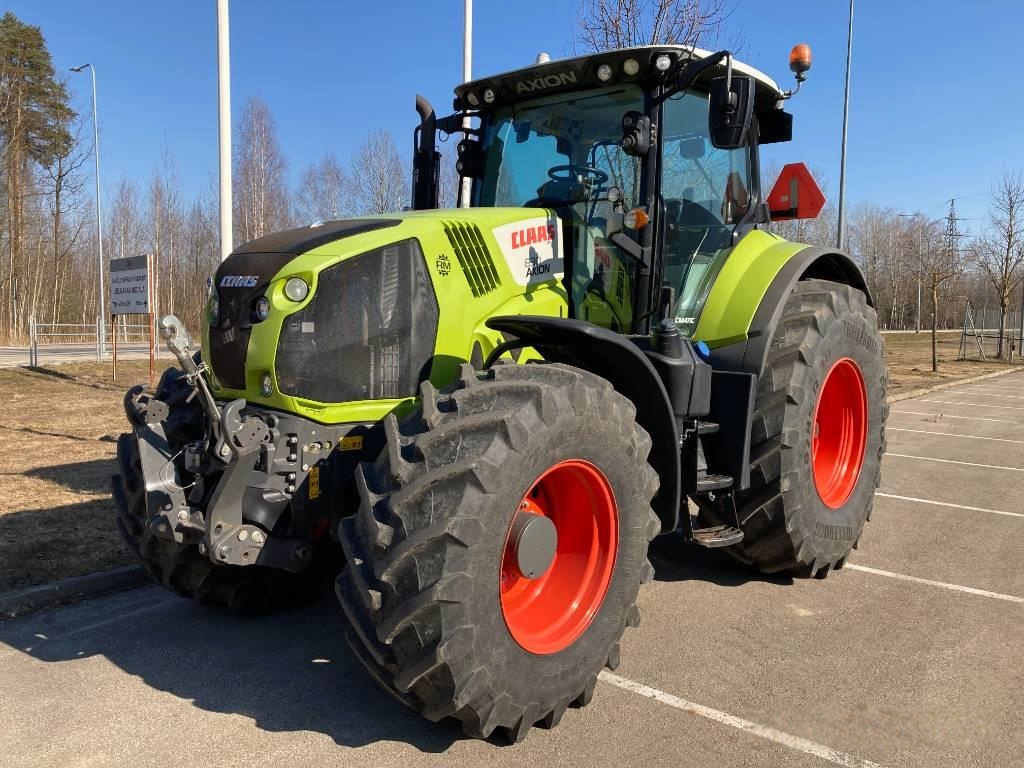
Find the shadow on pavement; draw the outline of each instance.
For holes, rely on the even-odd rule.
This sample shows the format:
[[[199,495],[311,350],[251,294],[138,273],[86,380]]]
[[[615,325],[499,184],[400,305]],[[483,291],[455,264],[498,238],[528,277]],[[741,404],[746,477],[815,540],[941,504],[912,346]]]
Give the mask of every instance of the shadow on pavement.
[[[464,736],[454,722],[430,723],[395,700],[374,684],[346,645],[340,611],[332,595],[312,605],[269,616],[232,616],[196,605],[153,588],[144,589],[0,625],[0,648],[5,644],[46,662],[64,662],[99,655],[156,689],[189,701],[206,711],[251,717],[259,728],[274,732],[313,731],[323,733],[341,745],[358,747],[381,741],[401,741],[429,753],[442,752]],[[86,616],[84,609],[125,599],[128,594],[140,596],[125,605],[104,608],[98,621],[94,607]],[[61,618],[69,612],[81,612],[79,617]],[[67,631],[46,625],[68,624]]]
[[[766,575],[736,561],[720,550],[705,548],[685,541],[680,531],[657,537],[649,548],[649,558],[655,569],[655,580],[667,582],[690,581],[702,581],[726,587],[735,587],[751,582],[757,582],[781,585],[793,584],[793,577],[785,575]]]

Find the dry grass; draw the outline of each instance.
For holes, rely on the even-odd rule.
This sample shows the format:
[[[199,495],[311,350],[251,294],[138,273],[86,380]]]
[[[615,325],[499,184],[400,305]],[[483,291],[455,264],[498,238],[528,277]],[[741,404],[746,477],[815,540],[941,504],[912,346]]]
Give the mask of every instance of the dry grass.
[[[109,364],[77,363],[37,369],[0,369],[0,435],[4,448],[0,458],[0,592],[122,565],[132,560],[119,539],[114,517],[114,506],[110,492],[110,478],[116,471],[116,436],[127,427],[122,407],[123,392],[132,384],[145,382],[149,370],[146,360],[120,363],[118,384],[110,382]],[[940,334],[940,373],[931,374],[929,336],[925,333],[885,335],[891,394],[1007,368],[1003,363],[956,362],[960,334]]]
[[[993,372],[1006,370],[1011,366],[1003,362],[957,361],[960,341],[960,331],[939,333],[937,337],[938,373],[931,372],[931,348],[930,333],[923,331],[919,333],[897,333],[885,334],[886,360],[889,371],[889,382],[888,391],[890,395]]]
[[[0,592],[126,564],[132,560],[120,540],[114,520],[114,507],[110,491],[110,478],[116,471],[116,438],[127,426],[121,403],[124,391],[133,384],[148,380],[148,361],[118,363],[118,384],[111,383],[109,364],[79,363],[30,370],[22,368],[0,370],[0,438],[4,447],[0,460]]]

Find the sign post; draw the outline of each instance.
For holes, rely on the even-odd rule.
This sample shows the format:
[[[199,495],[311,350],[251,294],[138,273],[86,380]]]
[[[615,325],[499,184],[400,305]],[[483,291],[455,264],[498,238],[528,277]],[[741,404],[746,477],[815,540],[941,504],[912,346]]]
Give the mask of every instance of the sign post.
[[[118,315],[146,315],[148,325],[149,373],[150,388],[154,387],[154,326],[152,309],[153,307],[152,254],[146,254],[141,256],[112,259],[110,263],[110,287],[112,326],[112,379],[116,382],[117,344],[116,324]]]

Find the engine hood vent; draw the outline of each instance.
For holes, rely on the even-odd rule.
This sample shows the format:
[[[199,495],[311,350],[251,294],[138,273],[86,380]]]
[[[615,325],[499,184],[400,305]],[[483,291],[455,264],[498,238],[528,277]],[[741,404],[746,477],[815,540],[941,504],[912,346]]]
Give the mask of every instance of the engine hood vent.
[[[454,221],[445,221],[442,225],[464,274],[474,297],[481,297],[497,289],[500,284],[500,279],[489,250],[486,245],[480,228],[476,224]]]

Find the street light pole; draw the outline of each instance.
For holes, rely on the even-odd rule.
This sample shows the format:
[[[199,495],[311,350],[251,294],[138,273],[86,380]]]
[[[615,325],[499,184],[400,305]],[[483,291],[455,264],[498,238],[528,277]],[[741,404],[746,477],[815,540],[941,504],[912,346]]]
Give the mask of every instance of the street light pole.
[[[923,261],[923,240],[925,224],[923,218],[919,222],[918,252],[917,285],[917,305],[916,326],[915,333],[920,333],[921,327],[921,308],[922,292],[921,265]],[[897,214],[898,217],[914,219],[918,218],[919,214]]]
[[[98,330],[100,353],[101,357],[105,351],[105,301],[104,278],[103,242],[102,229],[100,168],[99,151],[97,106],[95,68],[89,63],[80,66],[71,68],[72,72],[81,73],[86,67],[90,70],[92,86],[92,99],[94,138],[95,175],[95,200],[98,252],[98,281],[99,313],[100,321]]]
[[[463,82],[470,82],[472,75],[472,0],[464,0],[464,38],[463,61]],[[461,182],[460,207],[465,208],[470,207],[471,181],[470,177],[464,177]],[[463,121],[463,126],[467,140],[470,134],[468,132],[471,126],[470,118],[466,117]]]
[[[837,221],[837,246],[840,250],[844,247],[845,211],[845,187],[847,140],[851,70],[853,23],[854,0],[850,0],[849,9],[848,38],[842,134],[838,212]]]
[[[225,260],[233,249],[231,153],[230,79],[229,27],[228,0],[217,0],[218,58],[219,126],[219,181],[221,261]]]

